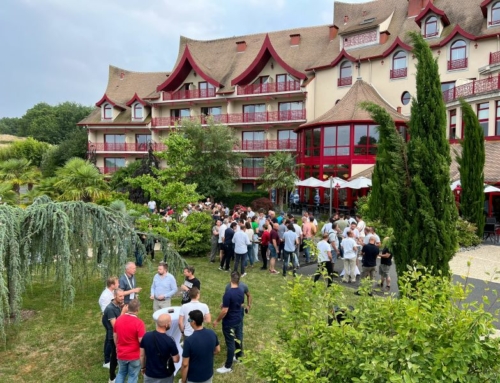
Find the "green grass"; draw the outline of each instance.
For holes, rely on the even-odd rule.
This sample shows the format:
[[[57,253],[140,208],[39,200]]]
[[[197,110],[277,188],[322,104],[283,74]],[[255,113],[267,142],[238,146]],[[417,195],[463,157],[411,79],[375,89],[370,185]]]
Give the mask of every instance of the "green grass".
[[[5,348],[0,350],[0,382],[48,382],[106,382],[109,376],[108,371],[102,367],[102,348],[105,331],[101,323],[101,314],[97,301],[104,287],[99,275],[94,275],[83,281],[79,287],[73,308],[64,310],[60,302],[57,285],[52,281],[41,282],[40,278],[35,278],[35,284],[24,294],[23,309],[27,317],[19,323],[7,326],[7,340]],[[253,298],[253,305],[250,314],[245,317],[244,334],[244,349],[257,351],[263,347],[264,343],[275,336],[277,323],[282,311],[272,303],[279,302],[283,287],[286,283],[283,277],[259,270],[260,264],[249,270],[244,280],[248,285]],[[217,270],[217,263],[212,264],[207,262],[206,258],[194,258],[187,261],[197,269],[195,275],[202,282],[201,301],[209,305],[213,320],[218,315],[220,303],[225,286],[229,279],[229,273]],[[156,268],[154,264],[138,269],[136,276],[139,286],[144,289],[140,296],[142,304],[139,316],[145,323],[148,331],[154,330],[152,303],[149,299],[149,291]],[[232,374],[220,375],[215,373],[213,382],[260,382],[255,376],[248,377],[249,372],[244,365],[236,365]],[[220,324],[216,330],[221,346],[221,352],[216,358],[214,368],[221,367],[225,359],[226,350]],[[351,304],[357,299],[350,290],[346,289],[347,304]],[[178,284],[182,283],[183,277],[180,273],[176,277]],[[173,298],[173,305],[180,305],[180,298]]]

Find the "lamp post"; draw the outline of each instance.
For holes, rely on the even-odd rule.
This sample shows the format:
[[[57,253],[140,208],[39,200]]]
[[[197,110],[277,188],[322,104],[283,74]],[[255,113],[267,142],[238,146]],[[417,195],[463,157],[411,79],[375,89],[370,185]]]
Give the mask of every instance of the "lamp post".
[[[335,186],[336,194],[336,208],[338,214],[339,204],[339,190],[341,186],[338,182],[337,182]]]
[[[330,176],[330,185],[329,198],[329,218],[333,217],[332,216],[332,200],[333,178],[334,177]]]

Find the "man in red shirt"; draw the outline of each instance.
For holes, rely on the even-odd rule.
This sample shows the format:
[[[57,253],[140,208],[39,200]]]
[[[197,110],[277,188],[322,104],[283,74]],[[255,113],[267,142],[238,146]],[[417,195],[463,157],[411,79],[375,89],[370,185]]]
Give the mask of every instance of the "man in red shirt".
[[[145,323],[137,317],[139,310],[140,304],[138,300],[134,299],[129,302],[128,307],[128,312],[118,317],[115,323],[114,329],[114,339],[116,346],[117,356],[119,368],[115,383],[124,383],[127,376],[129,383],[137,383],[140,370],[140,343],[145,333]]]

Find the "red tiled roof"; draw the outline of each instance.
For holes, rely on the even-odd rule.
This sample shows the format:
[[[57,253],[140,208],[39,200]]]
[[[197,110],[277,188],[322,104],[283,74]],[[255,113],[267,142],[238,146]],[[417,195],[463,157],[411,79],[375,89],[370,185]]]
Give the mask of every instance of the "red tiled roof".
[[[434,5],[432,0],[428,2],[426,7],[419,14],[415,19],[415,21],[420,27],[422,19],[426,17],[429,13],[433,13],[441,18],[441,23],[442,21],[443,25],[447,26],[451,23],[450,22],[445,12]]]

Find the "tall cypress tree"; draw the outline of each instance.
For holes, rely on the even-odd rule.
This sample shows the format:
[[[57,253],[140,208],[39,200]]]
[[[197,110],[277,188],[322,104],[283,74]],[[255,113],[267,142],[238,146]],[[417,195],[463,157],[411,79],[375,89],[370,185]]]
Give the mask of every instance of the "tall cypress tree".
[[[476,115],[470,105],[463,100],[460,100],[462,111],[464,127],[465,127],[464,138],[461,144],[462,148],[462,154],[456,157],[459,165],[462,192],[461,194],[460,209],[462,217],[477,226],[477,235],[482,238],[484,231],[485,218],[484,213],[484,176],[485,154],[484,137],[483,130]]]
[[[365,107],[380,126],[379,130],[382,144],[382,158],[377,161],[375,174],[379,175],[373,182],[385,182],[379,188],[380,202],[387,212],[388,224],[393,227],[395,239],[391,247],[397,259],[396,263],[399,274],[415,261],[427,267],[432,267],[434,273],[449,271],[449,263],[457,247],[456,229],[457,212],[449,182],[449,170],[451,162],[450,149],[446,136],[446,112],[442,96],[437,62],[433,59],[431,50],[420,34],[410,33],[414,46],[413,52],[417,58],[416,95],[413,99],[409,124],[410,140],[406,145],[396,131],[394,125],[387,113],[381,108],[373,104]]]

